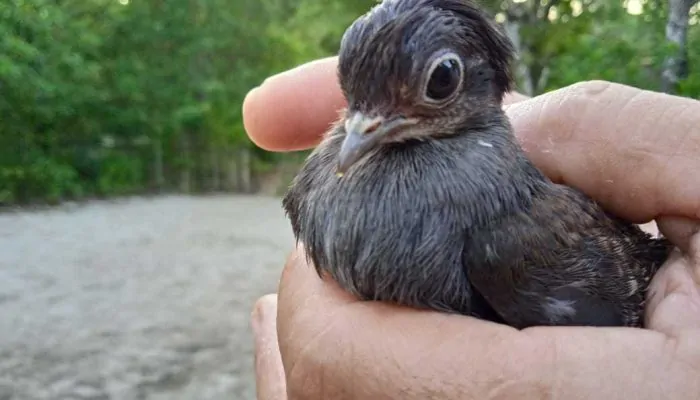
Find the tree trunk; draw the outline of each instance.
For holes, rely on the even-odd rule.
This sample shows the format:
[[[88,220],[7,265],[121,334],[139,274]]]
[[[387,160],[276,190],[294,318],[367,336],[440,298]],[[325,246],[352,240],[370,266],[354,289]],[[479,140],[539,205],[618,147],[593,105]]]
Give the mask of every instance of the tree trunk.
[[[239,155],[237,158],[239,162],[238,167],[239,186],[239,190],[244,193],[248,193],[252,192],[252,176],[251,165],[252,159],[250,150],[246,148],[241,148],[239,151]]]
[[[210,190],[216,192],[222,190],[221,180],[220,165],[220,146],[217,145],[215,141],[210,138],[210,150],[209,148],[211,169],[210,170],[211,180],[210,184],[211,184]]]
[[[189,135],[186,131],[180,134],[180,145],[183,159],[183,166],[181,170],[180,179],[180,191],[186,193],[190,193],[192,190],[192,163],[191,156],[192,158],[191,145]]]
[[[669,13],[666,28],[666,38],[668,42],[673,43],[676,47],[676,53],[665,60],[664,67],[662,74],[662,91],[668,93],[675,93],[677,89],[678,83],[688,75],[687,44],[687,35],[690,9],[699,0],[669,0]]]
[[[517,80],[520,84],[516,90],[522,94],[529,96],[533,96],[535,88],[533,84],[531,71],[528,64],[519,59],[516,64],[516,74]],[[518,58],[520,58],[524,54],[520,34],[520,27],[521,25],[519,21],[506,19],[506,20],[503,24],[505,32],[513,44]]]
[[[153,140],[153,150],[154,154],[153,165],[154,171],[153,169],[156,191],[161,192],[162,191],[164,184],[163,152],[162,143],[161,137],[159,136]]]

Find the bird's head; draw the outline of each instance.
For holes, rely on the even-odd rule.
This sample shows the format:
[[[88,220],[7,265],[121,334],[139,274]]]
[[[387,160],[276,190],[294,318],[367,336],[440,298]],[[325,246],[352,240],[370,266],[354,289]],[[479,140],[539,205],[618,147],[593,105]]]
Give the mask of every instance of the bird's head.
[[[510,62],[514,54],[512,43],[494,24],[486,13],[468,0],[386,0],[355,21],[345,32],[340,46],[338,73],[341,87],[348,103],[344,119],[345,138],[340,155],[338,169],[341,174],[371,150],[382,144],[413,139],[423,140],[463,133],[471,128],[482,128],[488,125],[495,113],[500,113],[501,100],[512,84]]]

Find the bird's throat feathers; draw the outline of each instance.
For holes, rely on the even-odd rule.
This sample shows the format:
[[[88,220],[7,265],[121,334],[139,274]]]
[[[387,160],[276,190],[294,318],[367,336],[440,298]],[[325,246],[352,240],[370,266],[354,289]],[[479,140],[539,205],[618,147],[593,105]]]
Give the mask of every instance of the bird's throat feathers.
[[[284,200],[284,207],[291,221],[295,236],[306,248],[307,254],[318,270],[328,272],[348,290],[358,295],[376,292],[376,296],[401,296],[396,293],[380,293],[385,284],[402,289],[427,280],[410,275],[420,271],[435,280],[435,285],[467,284],[450,271],[461,271],[460,251],[468,237],[501,217],[527,208],[539,191],[545,186],[506,128],[491,128],[486,132],[475,132],[445,138],[380,145],[340,177],[336,176],[335,161],[343,140],[343,134],[331,134],[312,153],[294,180]],[[386,273],[386,278],[407,280],[403,283],[380,281]],[[402,268],[403,273],[393,273],[385,268]],[[442,264],[454,264],[456,268],[445,268]],[[502,134],[494,134],[494,129],[503,129]],[[436,299],[436,304],[449,299]],[[367,287],[353,287],[360,283]]]

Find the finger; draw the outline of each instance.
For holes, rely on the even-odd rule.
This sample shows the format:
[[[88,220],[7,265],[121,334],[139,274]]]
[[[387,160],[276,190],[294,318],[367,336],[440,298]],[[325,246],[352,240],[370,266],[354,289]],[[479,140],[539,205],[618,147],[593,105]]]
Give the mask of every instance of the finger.
[[[255,365],[257,400],[283,400],[287,399],[285,376],[278,344],[276,320],[277,312],[277,295],[272,294],[260,298],[255,304],[251,319],[255,340]]]
[[[691,257],[692,261],[700,265],[700,221],[681,217],[662,217],[657,219],[657,223],[661,232],[673,243],[687,255]]]
[[[666,236],[683,251],[685,256],[688,260],[690,271],[696,283],[700,288],[700,221],[677,218],[668,218],[659,219],[659,223],[665,236]]]
[[[670,258],[659,271],[650,285],[646,315],[646,327],[674,336],[678,335],[681,331],[690,328],[700,328],[700,292],[698,282],[694,276],[695,267],[687,257],[682,256],[680,252],[674,252]]]
[[[346,105],[339,87],[336,73],[337,57],[332,57],[311,62],[267,79],[261,86],[253,90],[246,96],[243,106],[243,118],[245,128],[252,141],[262,148],[273,151],[290,151],[306,149],[314,146],[333,121],[337,119],[339,111]]]
[[[589,82],[569,87],[511,105],[507,110],[517,136],[535,164],[554,180],[576,187],[593,197],[611,211],[634,222],[646,222],[660,215],[670,215],[700,218],[700,175],[696,174],[700,166],[700,101],[646,91],[622,85],[603,82]]]

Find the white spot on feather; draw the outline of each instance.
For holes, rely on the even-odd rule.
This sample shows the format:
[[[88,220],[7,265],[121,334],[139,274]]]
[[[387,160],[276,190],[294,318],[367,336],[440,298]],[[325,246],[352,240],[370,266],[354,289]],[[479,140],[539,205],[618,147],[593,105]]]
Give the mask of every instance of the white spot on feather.
[[[478,140],[478,144],[484,147],[487,147],[492,148],[493,146],[493,144],[486,142],[482,140]]]
[[[631,279],[630,281],[629,279],[629,285],[630,289],[629,296],[631,296],[637,293],[639,289],[639,287],[638,283],[635,279]]]
[[[563,317],[570,317],[575,315],[576,311],[574,307],[575,302],[571,300],[562,300],[551,297],[548,297],[543,305],[546,312],[552,320],[556,321]]]
[[[496,255],[492,247],[488,244],[485,246],[486,259],[489,260],[494,259]]]

